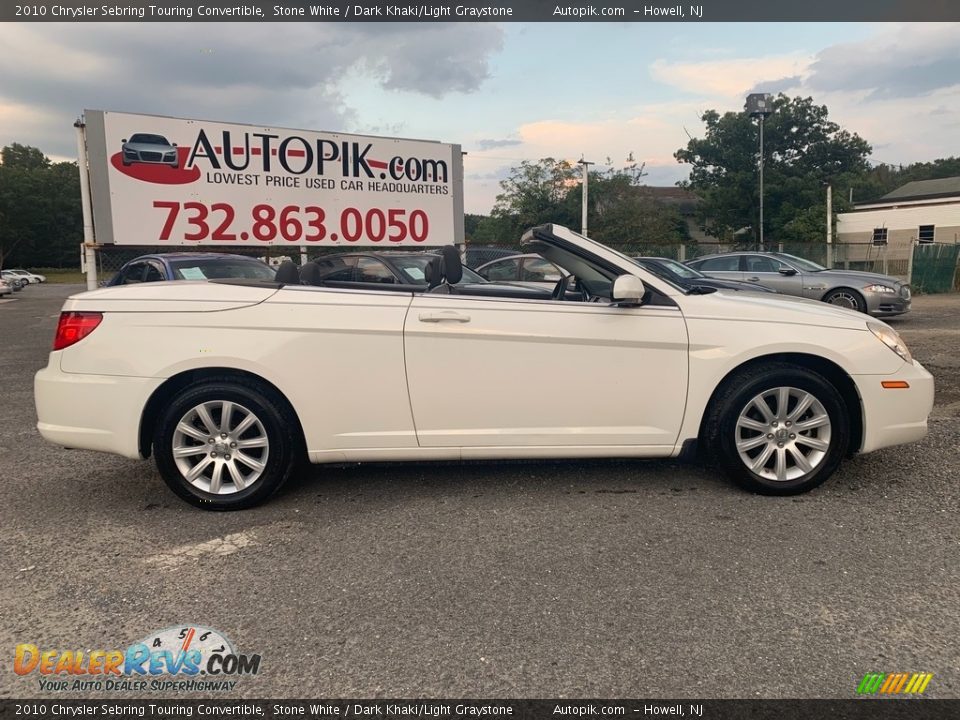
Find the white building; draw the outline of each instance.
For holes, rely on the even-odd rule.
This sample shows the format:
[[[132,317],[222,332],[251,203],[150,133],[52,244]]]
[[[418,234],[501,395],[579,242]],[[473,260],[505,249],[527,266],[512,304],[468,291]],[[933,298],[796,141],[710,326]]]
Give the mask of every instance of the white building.
[[[842,243],[855,243],[875,247],[886,246],[891,254],[911,247],[912,243],[960,243],[960,176],[939,179],[910,182],[875,201],[855,204],[853,211],[837,215],[837,242]]]

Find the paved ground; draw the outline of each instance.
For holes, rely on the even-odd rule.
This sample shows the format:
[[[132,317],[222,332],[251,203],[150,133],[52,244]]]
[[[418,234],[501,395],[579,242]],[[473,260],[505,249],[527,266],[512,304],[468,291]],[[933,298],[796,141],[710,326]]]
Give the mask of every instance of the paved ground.
[[[31,377],[45,362],[60,304],[69,287],[31,287],[0,307],[0,578],[0,697],[42,696],[35,679],[14,676],[11,662],[17,642],[62,649],[121,648],[159,628],[193,622],[221,629],[242,652],[263,654],[262,674],[241,684],[233,697],[461,696],[850,697],[864,672],[922,671],[935,673],[928,696],[960,697],[960,544],[957,524],[960,494],[960,296],[919,297],[910,316],[895,323],[921,361],[939,377],[938,403],[927,440],[853,460],[825,487],[807,496],[782,499],[753,496],[732,488],[709,468],[664,461],[375,466],[317,469],[262,508],[236,514],[207,514],[184,505],[166,489],[151,463],[46,446],[34,429]]]

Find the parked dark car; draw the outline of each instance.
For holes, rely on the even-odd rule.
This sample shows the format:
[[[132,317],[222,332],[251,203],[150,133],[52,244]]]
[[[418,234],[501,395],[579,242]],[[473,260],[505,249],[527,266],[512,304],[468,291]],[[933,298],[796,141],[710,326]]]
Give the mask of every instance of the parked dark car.
[[[634,257],[633,260],[653,274],[675,284],[688,291],[697,288],[722,289],[771,293],[777,293],[774,289],[755,283],[731,280],[722,280],[709,277],[690,267],[676,260],[660,257]]]
[[[261,280],[274,280],[275,270],[258,259],[240,255],[220,253],[175,252],[140,256],[125,264],[105,286],[115,286],[146,282],[177,280],[197,280],[235,278]]]
[[[719,279],[755,282],[771,287],[781,293],[826,302],[878,317],[896,316],[907,312],[911,309],[911,289],[909,285],[894,277],[881,274],[839,269],[828,269],[814,262],[785,253],[767,252],[736,252],[712,255],[688,261],[687,265],[705,274]]]

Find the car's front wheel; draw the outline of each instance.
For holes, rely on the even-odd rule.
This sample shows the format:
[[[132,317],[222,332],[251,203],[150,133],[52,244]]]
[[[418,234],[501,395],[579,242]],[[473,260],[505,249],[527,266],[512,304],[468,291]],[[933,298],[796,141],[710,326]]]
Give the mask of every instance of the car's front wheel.
[[[846,404],[834,386],[818,372],[784,363],[771,363],[736,373],[727,381],[709,410],[703,440],[735,482],[754,492],[772,495],[790,495],[806,492],[825,482],[836,469],[846,453],[850,437],[850,426]]]
[[[854,310],[862,313],[866,313],[867,309],[865,300],[861,294],[854,290],[849,288],[838,288],[829,292],[823,297],[823,301],[827,303]]]
[[[163,412],[156,427],[153,448],[158,468],[167,485],[179,496],[192,504],[207,510],[231,510],[247,508],[264,501],[286,481],[294,468],[298,446],[294,432],[296,425],[273,392],[260,384],[235,381],[218,381],[188,387],[175,396]]]

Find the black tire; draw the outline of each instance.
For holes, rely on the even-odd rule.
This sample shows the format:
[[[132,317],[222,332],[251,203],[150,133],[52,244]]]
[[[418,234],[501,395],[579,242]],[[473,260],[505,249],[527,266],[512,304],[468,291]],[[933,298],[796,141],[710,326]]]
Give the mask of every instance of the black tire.
[[[153,440],[153,450],[159,472],[170,489],[184,500],[204,510],[221,511],[245,509],[261,503],[277,491],[290,476],[302,452],[301,442],[297,433],[298,424],[291,412],[270,388],[253,381],[222,379],[192,385],[177,393],[162,411],[157,423]],[[232,403],[255,416],[268,442],[263,470],[249,486],[223,494],[206,491],[187,480],[173,455],[174,434],[178,431],[178,423],[194,408],[204,403],[224,403]],[[221,453],[218,462],[222,463],[231,456]],[[204,453],[194,453],[205,460]]]
[[[836,288],[826,294],[822,299],[823,302],[849,308],[865,314],[867,310],[865,298],[859,292],[850,288]]]
[[[701,439],[707,458],[720,464],[732,480],[745,489],[764,495],[794,495],[804,493],[822,484],[832,475],[847,452],[850,439],[849,413],[843,398],[829,380],[814,371],[782,362],[772,362],[746,368],[731,376],[717,393],[708,409]],[[741,427],[740,421],[766,423],[752,401],[770,391],[767,407],[771,414],[781,417],[773,391],[779,388],[787,388],[788,410],[784,411],[783,417],[789,417],[790,401],[795,411],[800,398],[808,393],[818,405],[790,420],[791,424],[807,422],[824,414],[829,418],[829,426],[823,429],[798,430],[791,435],[783,420],[773,420],[780,425],[763,431]],[[763,443],[756,448],[744,451],[752,463],[761,460],[760,456],[769,448],[771,452],[769,463],[756,472],[748,466],[737,446],[738,440],[748,444],[752,441]],[[778,457],[784,457],[785,479],[776,479]],[[809,471],[804,471],[797,458],[805,452],[804,461],[816,458]],[[825,450],[815,450],[805,442],[816,442],[827,446]],[[800,434],[800,440],[790,440]]]

